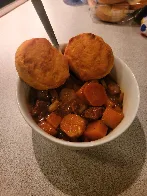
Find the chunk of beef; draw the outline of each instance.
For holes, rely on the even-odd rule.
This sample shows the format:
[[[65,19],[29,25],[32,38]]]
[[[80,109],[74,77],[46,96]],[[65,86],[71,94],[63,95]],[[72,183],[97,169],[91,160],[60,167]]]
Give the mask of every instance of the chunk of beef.
[[[68,102],[76,98],[76,94],[74,90],[69,88],[63,88],[61,91],[59,96],[61,101],[64,102]]]
[[[115,83],[110,83],[109,85],[108,83],[107,89],[109,94],[113,95],[120,94],[121,91],[119,85]]]
[[[82,103],[80,99],[76,98],[77,99],[74,99],[68,102],[65,102],[61,103],[59,107],[58,107],[56,111],[57,113],[58,114],[63,117],[68,114],[72,113],[76,114],[80,114],[78,115],[82,114],[82,113],[87,107],[87,105],[83,104],[85,103]]]
[[[86,111],[85,109],[83,116],[84,114],[84,117],[89,119],[94,120],[101,118],[103,114],[104,110],[104,108],[102,107],[92,107],[88,108]]]
[[[48,103],[44,101],[37,100],[35,106],[32,108],[31,113],[32,116],[35,117],[39,116],[40,119],[47,115],[48,111]]]

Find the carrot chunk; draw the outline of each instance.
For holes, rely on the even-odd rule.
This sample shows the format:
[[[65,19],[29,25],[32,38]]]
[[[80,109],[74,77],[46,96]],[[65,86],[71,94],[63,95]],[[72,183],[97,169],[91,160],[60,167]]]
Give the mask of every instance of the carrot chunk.
[[[119,112],[115,110],[110,107],[107,107],[104,112],[103,115],[102,119],[105,124],[109,127],[113,129],[116,128],[117,125],[121,122],[124,117],[124,114],[121,112]]]
[[[57,134],[57,130],[50,125],[47,121],[41,121],[38,125],[40,128],[49,134],[55,136]]]
[[[90,123],[89,124],[87,127],[86,131],[84,132],[84,136],[90,140],[93,141],[104,137],[105,136],[106,136],[108,128],[103,122],[102,120],[100,120]]]
[[[76,93],[76,94],[81,100],[82,101],[86,104],[88,104],[84,94],[84,90],[85,86],[89,83],[86,82]]]
[[[86,98],[90,105],[95,106],[101,106],[107,102],[107,97],[104,87],[100,84],[96,82],[90,82],[90,83],[86,85],[83,91],[85,98]]]
[[[120,112],[118,113],[122,112],[122,108],[120,106],[116,105],[115,105],[113,109],[118,112]]]
[[[52,112],[46,119],[46,120],[52,127],[56,129],[59,125],[61,122],[62,118],[58,115],[56,113]]]
[[[65,116],[62,120],[60,124],[60,126],[61,130],[67,134],[68,136],[72,138],[81,136],[85,130],[86,124],[85,120],[79,116],[75,114],[69,114]]]

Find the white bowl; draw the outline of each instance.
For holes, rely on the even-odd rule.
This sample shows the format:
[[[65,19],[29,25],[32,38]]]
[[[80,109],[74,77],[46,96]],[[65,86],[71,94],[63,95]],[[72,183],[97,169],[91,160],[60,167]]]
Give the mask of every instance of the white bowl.
[[[76,149],[80,149],[94,147],[109,142],[113,140],[119,136],[124,132],[126,131],[133,121],[137,113],[138,108],[139,106],[140,98],[139,87],[134,75],[130,69],[122,60],[115,56],[115,63],[114,67],[112,71],[112,75],[119,85],[120,85],[122,92],[124,92],[124,99],[123,106],[124,118],[120,124],[111,132],[108,135],[101,139],[95,141],[89,142],[85,142],[81,143],[77,142],[70,142],[59,139],[52,136],[43,131],[35,122],[32,118],[28,110],[27,103],[27,99],[29,88],[29,86],[25,84],[22,80],[18,79],[17,94],[17,99],[20,111],[26,121],[32,128],[32,129],[36,131],[45,137],[50,141],[58,145],[61,145],[69,148]]]

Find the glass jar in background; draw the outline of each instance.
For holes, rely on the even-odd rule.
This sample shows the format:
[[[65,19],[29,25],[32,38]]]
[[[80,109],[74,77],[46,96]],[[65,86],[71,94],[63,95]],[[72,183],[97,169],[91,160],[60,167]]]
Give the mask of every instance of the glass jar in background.
[[[64,2],[65,3],[69,5],[74,6],[85,4],[87,4],[87,0],[63,0]]]

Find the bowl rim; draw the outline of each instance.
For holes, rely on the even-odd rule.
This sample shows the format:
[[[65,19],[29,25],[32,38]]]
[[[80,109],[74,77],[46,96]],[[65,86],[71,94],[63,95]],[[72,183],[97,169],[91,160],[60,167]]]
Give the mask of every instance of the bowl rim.
[[[16,93],[18,106],[21,113],[25,120],[31,128],[39,133],[43,136],[48,139],[52,142],[60,145],[72,148],[88,148],[98,146],[109,142],[115,139],[128,129],[130,125],[131,125],[135,118],[139,107],[140,99],[140,93],[138,83],[135,76],[131,70],[124,61],[123,61],[118,57],[114,55],[114,58],[119,61],[129,71],[132,76],[133,79],[136,86],[137,92],[136,91],[137,99],[137,103],[135,106],[131,116],[129,122],[125,124],[124,129],[122,129],[114,135],[108,137],[106,136],[98,140],[89,142],[71,142],[62,140],[55,137],[43,131],[42,130],[35,122],[35,121],[32,123],[29,117],[29,115],[27,116],[21,106],[21,102],[19,94],[19,88],[21,84],[21,80],[18,76],[17,85],[17,91]]]

